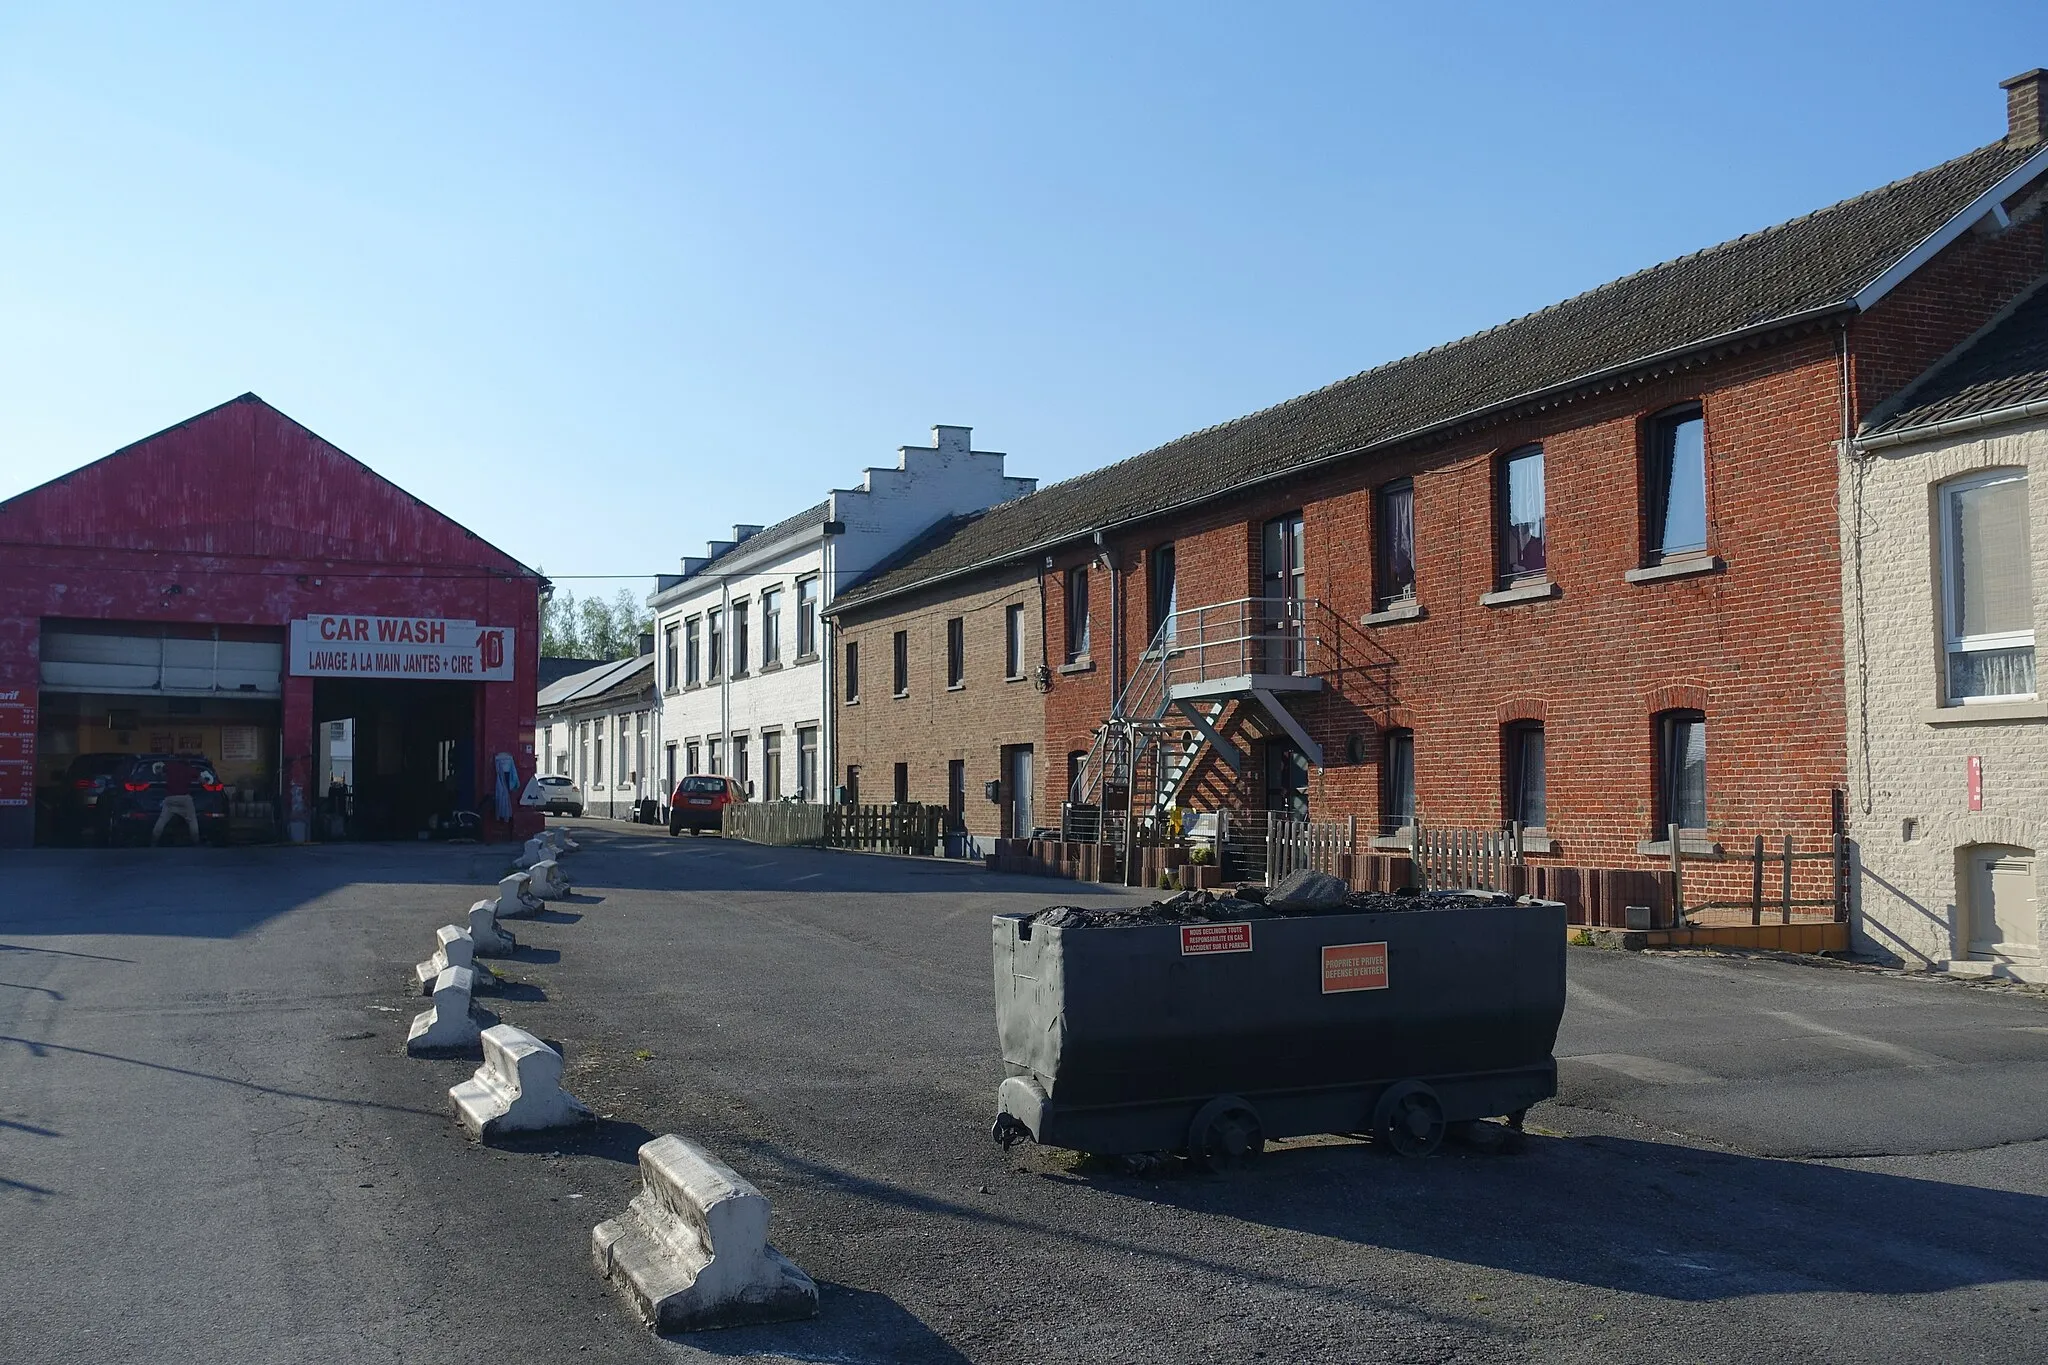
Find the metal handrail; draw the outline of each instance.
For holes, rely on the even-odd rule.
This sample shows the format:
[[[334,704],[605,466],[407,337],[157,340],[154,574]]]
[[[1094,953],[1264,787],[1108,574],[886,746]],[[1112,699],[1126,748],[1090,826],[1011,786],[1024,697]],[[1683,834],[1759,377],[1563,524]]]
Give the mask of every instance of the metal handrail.
[[[1109,723],[1099,728],[1069,795],[1078,804],[1098,804],[1112,771],[1134,780],[1144,760],[1166,735],[1160,723],[1168,714],[1173,686],[1258,674],[1305,675],[1310,669],[1310,646],[1325,643],[1308,632],[1309,617],[1322,611],[1320,599],[1272,599],[1261,596],[1239,598],[1176,610],[1161,623],[1112,705]]]

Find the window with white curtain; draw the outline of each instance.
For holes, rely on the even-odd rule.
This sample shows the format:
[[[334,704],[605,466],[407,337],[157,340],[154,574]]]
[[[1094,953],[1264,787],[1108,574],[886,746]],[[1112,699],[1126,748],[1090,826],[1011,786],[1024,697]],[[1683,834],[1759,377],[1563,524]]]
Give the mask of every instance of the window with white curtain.
[[[2024,471],[2000,470],[1953,481],[1941,488],[1942,592],[1947,664],[1946,698],[1950,704],[2032,698],[2036,692],[2027,487]]]

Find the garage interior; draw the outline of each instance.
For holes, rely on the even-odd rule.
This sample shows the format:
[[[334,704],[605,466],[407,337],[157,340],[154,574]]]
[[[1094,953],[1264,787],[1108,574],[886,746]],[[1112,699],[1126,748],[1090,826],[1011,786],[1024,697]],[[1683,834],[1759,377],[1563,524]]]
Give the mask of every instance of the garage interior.
[[[41,636],[39,708],[36,751],[39,843],[67,841],[82,834],[57,817],[67,771],[75,757],[88,754],[198,753],[210,760],[229,794],[230,838],[251,843],[278,837],[283,631],[271,629],[222,626],[45,620]]]
[[[318,811],[312,834],[322,840],[415,838],[455,812],[479,810],[474,749],[478,684],[374,679],[319,679],[313,687],[317,771],[322,787],[314,795]]]

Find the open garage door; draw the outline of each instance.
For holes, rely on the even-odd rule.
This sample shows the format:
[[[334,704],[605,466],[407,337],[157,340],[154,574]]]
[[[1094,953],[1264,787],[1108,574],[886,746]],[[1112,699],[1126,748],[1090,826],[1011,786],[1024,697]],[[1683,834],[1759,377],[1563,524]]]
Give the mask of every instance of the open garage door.
[[[283,631],[199,626],[142,627],[125,623],[65,623],[45,623],[41,638],[40,669],[42,687],[47,691],[154,696],[280,698],[284,648]]]

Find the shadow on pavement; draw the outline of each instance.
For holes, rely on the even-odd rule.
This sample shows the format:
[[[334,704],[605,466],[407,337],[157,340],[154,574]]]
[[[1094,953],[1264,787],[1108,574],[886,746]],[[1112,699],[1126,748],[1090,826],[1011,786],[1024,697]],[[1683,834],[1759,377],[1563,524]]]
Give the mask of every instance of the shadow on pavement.
[[[1384,1249],[1675,1301],[1708,1302],[1763,1293],[1925,1294],[1966,1286],[2048,1278],[2048,1199],[1834,1166],[1725,1154],[1632,1139],[1531,1137],[1520,1155],[1466,1153],[1405,1162],[1360,1143],[1275,1148],[1253,1168],[1224,1175],[1054,1176],[1108,1194]],[[798,1179],[853,1198],[1143,1258],[1163,1277],[1180,1268],[1204,1270],[1288,1288],[1307,1288],[1289,1277],[1005,1214],[836,1169],[766,1142],[747,1146]]]
[[[820,1316],[804,1322],[718,1330],[663,1338],[714,1356],[743,1357],[771,1356],[824,1365],[853,1361],[904,1362],[908,1365],[966,1365],[967,1358],[892,1298],[883,1294],[826,1282],[819,1284]]]
[[[638,1123],[598,1117],[594,1121],[575,1127],[531,1133],[514,1133],[493,1137],[488,1145],[499,1150],[530,1154],[595,1157],[619,1163],[637,1166],[639,1148],[657,1135]]]
[[[2047,1198],[1836,1166],[1729,1154],[1626,1138],[1549,1138],[1531,1135],[1521,1155],[1454,1153],[1408,1162],[1360,1144],[1274,1148],[1253,1170],[1220,1177],[1076,1178],[1106,1191],[1339,1240],[1682,1302],[1774,1293],[1920,1294],[2004,1281],[2048,1278]]]

